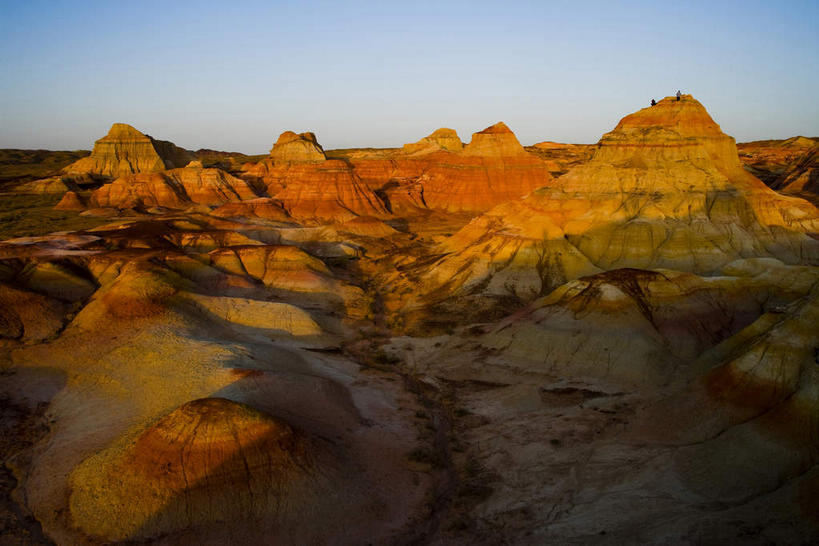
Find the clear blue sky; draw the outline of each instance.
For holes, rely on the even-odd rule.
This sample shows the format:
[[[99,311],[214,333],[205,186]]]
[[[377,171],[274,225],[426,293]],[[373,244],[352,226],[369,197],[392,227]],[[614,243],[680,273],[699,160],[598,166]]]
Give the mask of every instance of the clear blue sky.
[[[203,147],[252,153],[266,152],[282,130],[314,131],[325,148],[361,146],[397,146],[417,139],[444,125],[457,129],[462,138],[499,120],[506,121],[525,145],[544,140],[594,142],[623,116],[681,88],[702,101],[725,131],[741,140],[819,135],[819,0],[791,1],[518,2],[514,1],[287,2],[75,1],[0,0],[0,147],[87,149],[116,121],[130,123],[142,131],[190,149]]]

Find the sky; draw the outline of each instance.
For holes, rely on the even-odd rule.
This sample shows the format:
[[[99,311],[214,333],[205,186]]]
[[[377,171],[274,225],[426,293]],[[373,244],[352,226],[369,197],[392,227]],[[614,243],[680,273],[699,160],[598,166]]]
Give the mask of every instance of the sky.
[[[77,1],[0,0],[0,148],[90,149],[115,121],[128,123],[147,134],[190,149],[206,148],[265,154],[284,130],[314,131],[324,148],[397,146],[417,140],[439,127],[455,128],[462,139],[498,121],[506,122],[524,145],[547,140],[593,144],[622,117],[680,89],[701,101],[724,131],[742,141],[819,134],[819,1],[583,1],[502,1],[300,2]]]

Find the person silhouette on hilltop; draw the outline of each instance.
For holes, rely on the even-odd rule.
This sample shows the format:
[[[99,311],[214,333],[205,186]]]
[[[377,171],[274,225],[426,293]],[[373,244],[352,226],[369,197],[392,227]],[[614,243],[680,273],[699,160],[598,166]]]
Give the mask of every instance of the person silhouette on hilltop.
[[[651,101],[651,106],[655,106],[656,105],[656,101],[657,100],[653,99]]]
[[[676,93],[676,100],[679,101],[681,100],[681,93],[679,89]]]

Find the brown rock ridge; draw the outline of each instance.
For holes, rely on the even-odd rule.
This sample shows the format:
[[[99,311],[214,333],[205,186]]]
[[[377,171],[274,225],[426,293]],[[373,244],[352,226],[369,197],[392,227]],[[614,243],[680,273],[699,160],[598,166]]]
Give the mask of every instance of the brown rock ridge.
[[[121,209],[159,206],[170,208],[184,208],[193,203],[208,205],[220,205],[229,202],[254,199],[258,196],[246,181],[232,176],[216,168],[187,167],[163,172],[131,174],[119,178],[93,192],[89,200],[90,207],[112,207]]]
[[[114,123],[106,136],[96,141],[91,155],[81,159],[65,167],[65,172],[69,174],[95,174],[114,178],[132,173],[151,173],[183,166],[195,158],[192,154],[170,142],[157,140],[142,133],[130,125],[119,123]]]
[[[819,197],[819,141],[817,144],[807,150],[791,168],[781,175],[781,177],[771,184],[772,188],[781,192],[791,194],[810,194]]]
[[[764,182],[769,186],[784,175],[807,150],[819,142],[817,139],[797,136],[784,140],[764,140],[737,144],[740,159],[747,170]]]
[[[651,268],[659,267],[710,275],[737,258],[774,257],[791,264],[819,264],[819,242],[812,235],[819,233],[819,211],[804,200],[778,195],[741,167],[733,139],[723,133],[699,102],[687,94],[678,102],[670,97],[624,118],[613,131],[603,136],[592,160],[578,167],[524,199],[501,205],[466,226],[440,249],[448,255],[430,269],[431,291],[465,289],[491,280],[487,289],[496,294],[510,290],[519,295],[542,293],[543,286],[552,286],[599,268],[604,270],[622,267]]]

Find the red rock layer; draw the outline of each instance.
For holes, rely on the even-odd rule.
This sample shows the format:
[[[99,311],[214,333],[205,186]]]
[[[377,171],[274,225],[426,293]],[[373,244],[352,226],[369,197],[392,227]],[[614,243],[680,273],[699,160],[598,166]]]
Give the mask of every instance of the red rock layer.
[[[227,203],[219,207],[212,212],[213,215],[227,218],[232,217],[253,217],[272,220],[282,221],[286,221],[291,218],[284,209],[279,201],[271,198],[259,198],[244,201]]]
[[[367,185],[385,193],[395,213],[408,213],[417,208],[426,208],[457,212],[483,212],[498,204],[525,196],[535,189],[549,184],[552,179],[547,164],[523,148],[509,128],[501,122],[473,135],[472,141],[458,153],[439,149],[435,152],[430,145],[425,153],[400,154],[390,158],[352,160],[356,172]],[[437,131],[421,142],[436,136]]]
[[[268,194],[280,201],[288,214],[297,219],[331,222],[345,221],[360,215],[383,216],[390,213],[383,203],[370,188],[364,185],[347,162],[339,160],[328,160],[320,162],[305,162],[299,163],[265,160],[255,168],[253,174],[260,176],[267,188]]]

